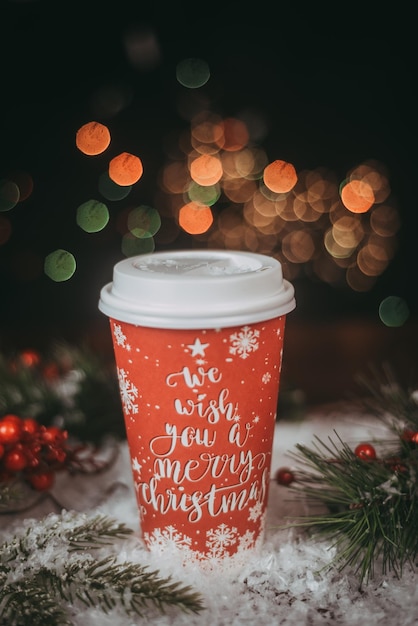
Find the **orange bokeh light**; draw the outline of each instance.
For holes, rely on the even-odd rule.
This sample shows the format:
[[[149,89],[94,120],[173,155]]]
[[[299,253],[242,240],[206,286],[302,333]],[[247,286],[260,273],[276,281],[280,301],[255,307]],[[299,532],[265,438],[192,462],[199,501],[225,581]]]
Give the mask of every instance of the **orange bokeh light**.
[[[208,186],[216,184],[222,178],[223,172],[222,164],[219,158],[208,154],[203,154],[192,161],[190,165],[190,175],[193,180],[200,185],[204,186]]]
[[[264,168],[263,179],[266,187],[275,193],[288,193],[296,184],[298,179],[295,167],[291,163],[281,160],[275,160]]]
[[[179,211],[178,223],[188,234],[201,234],[207,231],[211,226],[213,222],[213,215],[210,207],[199,204],[195,202],[191,202],[182,206]]]
[[[123,152],[112,159],[109,164],[109,177],[117,184],[121,186],[127,186],[135,184],[141,177],[143,173],[143,166],[139,157],[127,152]]]
[[[76,146],[84,154],[91,156],[97,155],[103,153],[109,146],[111,139],[110,132],[106,125],[93,121],[87,123],[80,127],[76,134]]]
[[[345,185],[341,190],[341,201],[348,210],[354,213],[365,213],[371,208],[375,201],[373,190],[369,184],[360,180],[352,180]]]
[[[228,152],[234,152],[242,149],[247,146],[249,139],[249,133],[246,124],[240,120],[233,118],[228,118],[222,121],[223,133],[223,143],[221,147]]]

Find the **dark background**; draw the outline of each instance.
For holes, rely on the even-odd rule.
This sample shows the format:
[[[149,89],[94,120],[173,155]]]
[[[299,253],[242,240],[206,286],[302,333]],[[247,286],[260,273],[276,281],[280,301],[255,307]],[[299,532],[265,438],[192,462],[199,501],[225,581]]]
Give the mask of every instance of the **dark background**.
[[[6,0],[1,3],[1,56],[0,179],[15,168],[29,172],[34,180],[33,194],[6,214],[12,225],[12,236],[0,248],[1,311],[0,322],[3,345],[37,343],[57,334],[78,340],[107,325],[97,308],[99,289],[111,279],[113,264],[122,258],[119,234],[112,230],[87,236],[74,222],[75,208],[89,196],[96,194],[97,179],[110,155],[99,157],[93,163],[78,153],[74,141],[77,128],[94,117],[92,96],[105,86],[117,85],[127,92],[126,106],[110,118],[101,120],[111,128],[113,154],[123,149],[141,155],[145,173],[133,192],[140,203],[154,204],[157,175],[166,159],[165,142],[171,131],[189,127],[179,106],[185,90],[174,77],[177,63],[188,56],[206,59],[212,76],[201,92],[223,116],[238,116],[248,108],[259,111],[267,127],[261,143],[271,160],[278,158],[291,161],[297,169],[329,167],[342,179],[350,168],[368,159],[376,159],[386,166],[401,220],[396,256],[369,293],[357,293],[301,278],[295,282],[298,307],[289,321],[289,366],[292,377],[301,365],[304,342],[315,337],[305,374],[316,361],[328,364],[328,377],[338,361],[351,358],[348,373],[366,358],[379,360],[396,352],[415,362],[417,305],[416,98],[416,50],[409,33],[412,17],[405,13],[385,13],[381,8],[355,7],[328,10],[314,5],[244,5],[233,3],[194,5],[132,2],[84,3]],[[127,33],[134,28],[149,29],[158,41],[160,58],[152,67],[137,69],[128,62],[124,43]],[[42,259],[56,247],[71,250],[77,258],[77,272],[68,282],[55,284],[42,273]],[[412,314],[403,329],[386,329],[378,318],[378,303],[389,294],[404,298]],[[191,236],[181,234],[172,247],[193,247]],[[349,345],[353,354],[343,356],[338,350]],[[349,332],[355,326],[355,342]]]

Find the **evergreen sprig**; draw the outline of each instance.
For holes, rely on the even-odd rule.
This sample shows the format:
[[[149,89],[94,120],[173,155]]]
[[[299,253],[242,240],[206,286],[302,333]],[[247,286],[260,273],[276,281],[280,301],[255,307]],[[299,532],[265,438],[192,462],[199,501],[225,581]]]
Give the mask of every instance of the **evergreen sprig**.
[[[60,515],[50,514],[40,521],[26,520],[21,531],[0,546],[0,624],[57,626],[71,625],[71,609],[95,607],[107,613],[119,607],[127,616],[137,615],[143,617],[152,606],[162,612],[170,606],[184,611],[197,613],[204,609],[200,595],[191,588],[171,578],[162,578],[158,571],[151,571],[145,566],[130,561],[120,562],[115,554],[109,554],[101,558],[96,558],[90,553],[134,532],[122,524],[101,515],[90,517],[84,514],[64,512]]]
[[[87,346],[74,347],[64,341],[56,341],[41,352],[30,350],[19,352],[11,352],[0,354],[0,416],[9,413],[17,414],[21,417],[31,417],[47,426],[59,422],[59,426],[68,431],[70,435],[85,442],[100,444],[104,437],[112,436],[122,440],[126,437],[116,370],[113,361],[97,354]]]
[[[365,459],[355,454],[351,447],[334,431],[335,438],[328,437],[328,443],[315,436],[312,446],[296,444],[295,451],[289,453],[296,463],[295,480],[289,487],[311,507],[309,514],[297,517],[290,525],[305,527],[329,538],[337,554],[330,565],[341,570],[348,566],[352,567],[360,579],[360,585],[374,576],[375,566],[379,563],[383,574],[391,572],[400,578],[406,565],[414,567],[418,554],[418,409],[416,391],[404,389],[391,377],[382,382],[366,381],[366,387],[371,394],[364,399],[359,402],[383,420],[393,433],[393,438],[386,440],[374,440],[374,446],[380,450],[376,458]]]

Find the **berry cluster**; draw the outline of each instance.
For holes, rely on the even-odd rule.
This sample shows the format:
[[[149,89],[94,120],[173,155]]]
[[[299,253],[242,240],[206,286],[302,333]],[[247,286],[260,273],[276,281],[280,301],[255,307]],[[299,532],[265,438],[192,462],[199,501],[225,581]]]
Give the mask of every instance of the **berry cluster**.
[[[70,456],[70,450],[66,443],[68,436],[67,431],[62,430],[55,426],[42,426],[35,420],[31,418],[22,418],[13,414],[7,414],[0,419],[0,483],[9,481],[19,478],[23,480],[35,490],[40,491],[47,491],[53,486],[56,472],[67,467]]]

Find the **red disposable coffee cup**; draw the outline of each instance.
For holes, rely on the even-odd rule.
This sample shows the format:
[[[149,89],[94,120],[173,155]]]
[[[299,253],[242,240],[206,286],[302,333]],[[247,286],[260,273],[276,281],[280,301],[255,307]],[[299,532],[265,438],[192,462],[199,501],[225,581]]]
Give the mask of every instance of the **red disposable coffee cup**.
[[[286,315],[295,308],[294,289],[283,277],[280,263],[274,258],[254,253],[214,250],[191,250],[153,253],[125,259],[114,266],[113,281],[101,289],[99,309],[109,317],[142,535],[149,550],[178,552],[183,561],[212,564],[229,559],[240,562],[262,544],[269,488],[272,450],[278,398]]]

